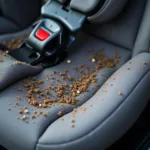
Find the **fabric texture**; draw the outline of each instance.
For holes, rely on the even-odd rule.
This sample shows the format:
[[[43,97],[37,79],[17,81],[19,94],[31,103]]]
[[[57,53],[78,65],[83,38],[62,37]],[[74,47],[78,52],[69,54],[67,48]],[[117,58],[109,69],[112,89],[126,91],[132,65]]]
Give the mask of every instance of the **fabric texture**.
[[[90,24],[83,27],[83,32],[79,33],[75,42],[68,50],[68,55],[66,59],[56,66],[42,70],[42,67],[35,67],[23,64],[16,64],[13,60],[8,57],[4,57],[4,62],[0,62],[4,65],[0,65],[0,120],[0,145],[1,145],[9,150],[77,150],[105,150],[123,135],[135,122],[148,103],[150,84],[150,64],[149,41],[149,34],[150,26],[148,25],[147,18],[150,14],[148,0],[133,0],[128,2],[127,6],[120,15],[109,22],[101,25]],[[69,74],[76,80],[82,75],[73,69],[74,66],[79,66],[85,63],[92,69],[95,65],[88,59],[95,53],[103,49],[102,54],[110,58],[114,58],[114,54],[117,53],[120,59],[117,65],[113,68],[104,68],[96,72],[97,86],[90,84],[87,91],[79,95],[77,103],[75,105],[65,104],[64,105],[56,104],[52,107],[43,109],[41,108],[42,111],[48,111],[47,117],[40,116],[34,120],[26,123],[16,118],[18,114],[18,110],[24,106],[28,108],[29,112],[33,111],[36,108],[29,104],[26,95],[27,91],[24,87],[24,78],[33,75],[35,78],[40,80],[51,74],[54,70],[58,72],[62,72],[67,69]],[[46,81],[41,85],[43,88],[47,87],[50,83],[57,84],[56,79],[62,81],[63,79],[58,75],[56,75],[55,79]],[[74,108],[77,108],[74,124],[74,128],[70,128],[70,122],[72,119]],[[18,106],[13,107],[18,96],[22,98]],[[63,116],[58,118],[58,112],[63,110]],[[68,80],[66,82],[70,85],[72,81]],[[86,111],[82,111],[82,108],[86,108]],[[15,89],[20,87],[21,91]],[[92,53],[88,51],[92,49]],[[68,60],[72,62],[68,64]],[[53,92],[51,96],[55,96]]]
[[[130,127],[137,118],[147,103],[149,98],[142,103],[140,99],[144,97],[145,98],[149,96],[150,81],[147,82],[150,77],[150,54],[144,53],[139,55],[132,59],[124,65],[107,80],[103,87],[105,86],[107,90],[107,93],[104,92],[102,87],[96,94],[84,104],[80,107],[87,108],[87,111],[83,112],[80,108],[77,110],[77,114],[75,118],[75,129],[69,128],[69,123],[72,117],[72,112],[68,114],[63,117],[65,121],[59,119],[49,126],[45,132],[40,139],[36,150],[49,150],[47,149],[56,150],[69,150],[70,148],[74,150],[78,149],[89,150],[101,148],[101,150],[105,149],[117,139],[120,137],[120,133],[124,133],[126,129]],[[140,64],[144,59],[149,65]],[[123,95],[117,95],[119,90]],[[129,66],[132,70],[126,70]],[[110,84],[115,85],[111,88]]]
[[[17,25],[12,22],[8,19],[4,17],[0,17],[0,34],[10,33],[19,31],[21,28]]]
[[[32,76],[40,72],[43,68],[41,66],[37,67],[34,67],[17,61],[12,58],[9,55],[7,56],[8,55],[1,57],[0,58],[3,59],[3,62],[1,62],[0,67],[0,91],[2,90],[11,84],[12,84],[26,77]]]
[[[63,113],[66,114],[72,111],[74,107],[80,106],[91,98],[104,83],[115,70],[124,64],[127,60],[131,58],[131,53],[128,51],[119,47],[117,47],[106,42],[93,37],[86,34],[81,33],[78,37],[76,42],[72,46],[69,51],[68,57],[63,62],[56,66],[43,70],[40,74],[35,77],[38,79],[43,79],[47,75],[51,73],[54,69],[58,72],[62,72],[67,67],[69,74],[75,78],[77,78],[81,75],[72,70],[73,66],[78,66],[84,63],[89,63],[91,67],[93,66],[89,60],[91,53],[87,52],[90,46],[92,50],[93,48],[93,53],[99,51],[99,49],[103,44],[104,51],[103,53],[108,57],[113,58],[115,52],[118,52],[118,54],[121,58],[119,64],[113,69],[105,68],[101,70],[97,75],[99,86],[91,89],[91,86],[94,87],[93,85],[90,86],[88,92],[83,93],[78,99],[78,101],[75,106],[69,105],[60,106],[62,105],[57,105],[54,107],[44,110],[49,112],[48,116],[45,118],[41,116],[37,119],[35,124],[31,123],[27,124],[21,121],[17,120],[15,116],[16,116],[18,112],[18,108],[10,108],[12,109],[11,113],[8,113],[8,99],[12,98],[11,99],[11,103],[15,103],[16,96],[24,97],[25,91],[21,92],[15,90],[14,87],[18,87],[22,89],[23,81],[17,82],[19,83],[14,84],[0,93],[0,116],[1,120],[0,125],[0,134],[3,138],[0,139],[0,144],[10,150],[33,150],[35,147],[39,138],[44,132],[48,126],[58,119],[57,112],[63,109]],[[23,99],[18,107],[27,106],[30,112],[33,107],[28,104],[26,99]],[[72,60],[72,63],[68,65],[66,64],[67,59]],[[47,87],[50,82],[44,82],[43,87]],[[6,129],[9,129],[9,132],[5,133]],[[102,73],[105,77],[101,77]],[[12,118],[6,120],[5,118]],[[84,40],[86,37],[87,41]],[[61,77],[59,80],[62,81]],[[3,118],[2,116],[7,116]],[[81,59],[79,59],[79,55]],[[18,141],[15,140],[18,139]],[[8,94],[5,93],[10,93]]]
[[[137,34],[136,42],[134,46],[133,52],[133,56],[135,56],[140,53],[146,52],[150,52],[149,45],[150,39],[149,41],[150,30],[149,26],[150,20],[149,22],[150,18],[149,20],[150,9],[149,11],[150,6],[150,2],[148,1],[146,5],[146,12],[145,10],[143,18],[141,24],[141,25],[139,29],[138,36]]]
[[[4,0],[0,0],[0,20],[0,34],[10,33],[18,31],[27,27],[33,23],[33,21],[34,21],[38,18],[40,14],[40,10],[42,2],[42,0],[26,0],[22,1],[18,0],[13,0],[9,1],[9,3]]]
[[[83,1],[77,0],[72,0],[70,4],[71,8],[72,8],[76,10],[80,11],[84,13],[90,12],[94,10],[98,4],[100,0],[81,0]]]
[[[92,16],[88,17],[88,20],[92,23],[96,23],[101,24],[99,23],[104,23],[111,20],[119,14],[124,8],[127,2],[127,0],[105,0],[104,3],[97,13]]]
[[[117,45],[121,47],[123,47],[132,51],[132,50],[134,46],[137,34],[138,33],[141,22],[142,17],[144,12],[145,6],[147,0],[130,0],[132,1],[128,1],[128,3],[124,10],[121,12],[119,16],[112,20],[106,23],[101,25],[97,24],[87,24],[84,29],[89,33],[93,35]]]

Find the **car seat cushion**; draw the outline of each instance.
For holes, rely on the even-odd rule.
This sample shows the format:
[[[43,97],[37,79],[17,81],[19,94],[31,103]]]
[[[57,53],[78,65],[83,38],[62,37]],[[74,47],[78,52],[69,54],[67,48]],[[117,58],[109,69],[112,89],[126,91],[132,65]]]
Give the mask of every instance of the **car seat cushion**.
[[[132,55],[135,56],[140,53],[145,52],[150,52],[149,45],[149,40],[150,30],[149,28],[150,24],[149,20],[150,8],[149,10],[150,6],[150,2],[148,0],[148,2],[145,7],[146,7],[146,11],[144,13],[143,17],[141,21],[141,25],[139,29],[138,36],[137,34],[136,42],[134,46],[133,53]]]
[[[11,84],[12,84],[26,77],[35,75],[36,74],[40,72],[43,68],[40,66],[36,67],[32,66],[29,65],[18,61],[14,59],[5,52],[4,51],[0,51],[0,91],[2,90]]]
[[[80,33],[72,46],[68,50],[68,54],[66,59],[56,66],[42,70],[42,68],[37,66],[35,67],[13,60],[8,57],[2,56],[0,63],[3,63],[5,67],[1,66],[2,73],[0,79],[0,83],[3,89],[0,94],[0,134],[2,138],[0,138],[0,145],[1,145],[10,150],[78,150],[106,149],[117,140],[131,127],[143,110],[148,102],[150,85],[150,53],[142,53],[132,58],[132,50],[135,43],[136,37],[144,9],[144,4],[146,0],[141,2],[137,0],[136,2],[140,2],[133,8],[139,11],[140,16],[137,16],[136,25],[134,32],[129,33],[131,29],[130,26],[133,22],[131,21],[133,16],[128,20],[126,15],[120,19],[119,18],[115,20],[113,25],[108,23],[104,34],[104,38],[100,36],[103,40],[85,33]],[[113,18],[118,15],[124,7],[127,1],[125,0],[120,0],[120,2],[116,0],[106,0],[100,10],[95,16],[88,17],[89,21],[100,24]],[[81,77],[89,76],[85,72],[89,70],[91,74],[94,78],[85,91],[77,91],[82,82]],[[58,98],[67,95],[72,96],[70,92],[73,85],[76,84],[76,80],[78,85],[75,89],[76,99],[75,103],[62,101]],[[36,80],[40,81],[41,85],[35,85],[44,93],[36,94],[35,93],[34,85],[29,83]],[[59,83],[61,84],[61,88],[67,84],[67,93],[64,89],[60,97],[56,94]],[[41,106],[47,99],[51,101],[51,96],[57,99],[45,107]],[[127,39],[124,44],[124,42],[114,37],[121,37],[121,36]],[[37,104],[31,103],[31,99],[35,97]],[[130,44],[128,39],[128,35],[132,36]],[[116,7],[116,3],[120,3],[120,7],[121,8]],[[9,79],[9,74],[15,76],[14,80],[11,76]],[[116,29],[120,36],[116,36]],[[116,39],[116,43],[111,40],[109,39]],[[90,70],[84,68],[85,64]],[[49,94],[47,97],[47,89],[49,90]],[[22,75],[18,75],[20,70]],[[31,85],[31,90],[27,87]],[[117,27],[111,28],[117,24]],[[25,78],[31,76],[35,75],[37,76]],[[8,88],[4,88],[9,85],[11,85]],[[31,97],[29,93],[33,92]],[[98,24],[98,28],[102,29]],[[102,65],[100,61],[102,61],[104,65]],[[24,78],[26,79],[19,81],[19,80]],[[42,96],[46,95],[46,99]],[[98,35],[97,30],[95,35]],[[67,72],[64,77],[64,72]],[[123,34],[127,32],[130,34]],[[97,67],[96,72],[94,69]],[[125,18],[125,24],[123,21]],[[107,36],[112,38],[107,38]]]
[[[94,65],[89,60],[90,56],[97,52],[101,48],[102,44],[104,49],[103,53],[108,57],[113,58],[116,51],[121,58],[116,68],[106,68],[102,69],[97,73],[98,81],[98,87],[91,85],[88,91],[80,95],[76,104],[74,105],[65,104],[62,106],[58,104],[51,108],[42,109],[43,113],[49,111],[47,117],[40,116],[35,120],[29,119],[29,122],[27,123],[17,119],[16,116],[18,116],[18,110],[24,106],[26,106],[31,114],[34,112],[32,111],[37,109],[29,105],[25,97],[26,91],[23,86],[23,81],[20,81],[12,85],[8,88],[0,92],[0,119],[1,117],[0,128],[1,126],[0,135],[4,137],[0,140],[0,144],[9,149],[22,150],[32,150],[36,147],[37,142],[48,126],[58,119],[57,113],[62,109],[64,114],[71,112],[74,108],[81,105],[90,99],[97,91],[113,72],[127,61],[131,57],[131,53],[125,49],[112,45],[106,42],[93,37],[83,33],[78,36],[77,40],[69,50],[68,58],[58,65],[54,67],[43,70],[40,74],[35,77],[38,79],[43,79],[54,71],[60,72],[67,68],[70,71],[74,66],[78,66],[84,63],[89,63],[87,64]],[[69,72],[72,77],[78,78],[79,74],[72,70]],[[19,104],[19,106],[15,106],[16,102],[16,96],[22,98]],[[48,81],[45,81],[42,86],[46,88],[49,83]],[[71,59],[71,64],[67,64],[67,59]],[[90,47],[94,52],[88,52]],[[15,89],[20,89],[23,91],[18,91]],[[88,41],[84,41],[85,37]],[[9,129],[9,132],[4,132]],[[85,59],[79,59],[79,57],[83,58]],[[4,119],[8,117],[10,119]],[[11,105],[7,104],[10,103]]]
[[[145,98],[149,96],[149,90],[150,86],[149,82],[147,82],[150,77],[150,54],[142,53],[132,59],[124,65],[108,79],[101,89],[98,90],[96,94],[92,97],[84,104],[80,107],[76,109],[74,121],[74,128],[70,128],[70,123],[73,117],[74,111],[66,115],[52,123],[45,131],[38,142],[37,150],[46,150],[50,149],[55,150],[65,150],[74,149],[72,150],[81,149],[92,149],[93,146],[98,148],[105,149],[109,146],[125,132],[134,123],[141,112],[146,105],[148,100],[144,101],[141,101],[141,97]],[[107,93],[102,90],[107,89]],[[86,112],[82,110],[86,108]],[[127,120],[130,118],[130,121]],[[113,83],[113,87],[111,86]]]

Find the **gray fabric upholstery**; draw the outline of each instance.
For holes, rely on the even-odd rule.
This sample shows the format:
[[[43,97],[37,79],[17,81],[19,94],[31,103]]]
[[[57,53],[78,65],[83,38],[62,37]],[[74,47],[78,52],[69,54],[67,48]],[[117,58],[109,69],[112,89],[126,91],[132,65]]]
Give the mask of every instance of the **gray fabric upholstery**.
[[[29,34],[30,34],[33,29],[32,27],[28,27],[30,28],[26,28],[25,30],[22,30],[18,32],[8,33],[6,35],[6,31],[5,34],[1,35],[0,36],[0,40],[1,42],[6,41],[12,41],[10,40],[20,37],[18,38],[22,40],[22,41],[26,39]]]
[[[146,105],[150,97],[149,93],[150,85],[150,62],[149,43],[149,33],[150,27],[147,21],[148,16],[150,16],[149,5],[149,0],[133,0],[129,1],[126,9],[117,17],[113,20],[102,25],[88,25],[84,27],[83,32],[80,32],[75,42],[68,51],[68,55],[66,59],[58,65],[50,68],[45,69],[41,72],[42,68],[38,67],[33,67],[25,65],[13,65],[12,69],[9,63],[15,62],[6,57],[4,63],[4,68],[0,63],[0,74],[1,70],[5,73],[0,75],[0,88],[3,89],[0,93],[0,145],[1,145],[9,150],[86,150],[104,150],[117,140],[134,124]],[[46,118],[39,116],[33,124],[33,121],[26,123],[17,119],[18,109],[24,106],[28,107],[29,112],[35,108],[29,105],[25,97],[26,91],[23,87],[23,80],[17,81],[27,76],[40,73],[34,77],[38,79],[43,79],[54,70],[61,72],[66,68],[70,71],[68,73],[75,79],[81,76],[79,73],[74,71],[72,68],[86,62],[92,69],[94,64],[88,61],[91,54],[87,51],[90,47],[94,52],[98,52],[100,48],[104,48],[103,54],[111,59],[116,51],[120,57],[120,61],[115,68],[102,68],[96,75],[98,86],[92,84],[89,86],[87,91],[78,96],[78,102],[74,105],[65,104],[63,105],[57,104],[50,108],[40,109],[40,110],[49,112]],[[87,110],[83,112],[80,108],[77,108],[77,113],[75,117],[74,128],[70,128],[70,122],[73,114],[72,110],[79,106],[83,108],[87,108]],[[14,107],[16,100],[16,96],[23,97],[18,106]],[[54,81],[50,80],[43,83],[42,86],[45,87]],[[63,114],[62,118],[58,118],[57,112],[63,110]],[[22,88],[22,92],[16,91],[16,87]],[[69,59],[71,60],[71,64],[65,63]],[[57,78],[61,81],[63,79],[56,75]],[[18,68],[21,72],[21,75],[17,72]],[[4,74],[11,75],[10,78]],[[71,83],[68,79],[66,83]],[[12,105],[7,105],[9,101]],[[7,111],[9,107],[12,111]],[[11,85],[7,88],[3,88],[9,85]],[[105,78],[100,75],[104,74]],[[103,92],[105,88],[107,92]],[[145,9],[145,3],[147,6]],[[58,84],[54,82],[53,84]]]
[[[43,68],[41,66],[37,67],[35,67],[25,64],[15,64],[16,59],[15,61],[13,58],[12,58],[8,56],[4,56],[2,57],[1,55],[1,59],[2,58],[4,62],[3,61],[0,65],[0,91],[2,90],[11,84],[12,84],[26,77],[35,75],[36,74],[40,72]]]
[[[126,4],[128,0],[105,0],[104,4],[102,6],[98,12],[92,16],[88,17],[88,20],[93,23],[103,23],[112,19],[115,17],[122,11]]]
[[[118,52],[118,54],[121,58],[120,62],[115,69],[108,69],[106,68],[101,70],[97,75],[99,85],[100,86],[92,89],[89,86],[89,90],[79,97],[78,103],[74,106],[67,105],[63,106],[57,105],[52,108],[44,110],[49,112],[48,118],[38,117],[35,124],[31,123],[27,124],[16,119],[15,115],[16,116],[18,112],[18,107],[14,108],[12,104],[12,106],[8,106],[8,101],[11,97],[11,104],[15,103],[16,96],[24,96],[25,91],[23,92],[17,92],[13,87],[22,87],[22,81],[11,86],[0,93],[0,116],[1,120],[0,125],[0,134],[3,138],[0,139],[0,145],[4,146],[10,150],[33,150],[35,147],[39,138],[44,132],[48,126],[58,119],[57,112],[63,108],[64,114],[72,111],[74,107],[79,106],[85,102],[95,94],[95,93],[109,77],[114,71],[122,65],[129,59],[130,59],[131,55],[130,51],[117,47],[106,42],[93,37],[83,33],[79,35],[77,40],[71,48],[70,47],[68,58],[58,65],[54,67],[44,70],[36,77],[39,79],[43,79],[47,75],[51,73],[54,69],[61,72],[67,67],[69,71],[69,74],[76,78],[80,75],[71,70],[74,65],[76,66],[86,62],[92,64],[88,60],[91,54],[87,52],[90,46],[96,53],[102,45],[104,49],[104,54],[109,57],[113,57],[114,52]],[[25,98],[21,102],[19,107],[26,106],[31,110],[32,108],[27,102]],[[71,59],[72,63],[66,66],[67,59]],[[47,87],[48,82],[44,82],[43,87]],[[13,110],[9,113],[8,112],[8,107],[9,107]],[[102,73],[107,77],[100,77]],[[6,129],[10,131],[6,133]],[[11,118],[6,120],[5,118]],[[87,41],[84,40],[86,37]],[[79,55],[81,59],[79,59]]]
[[[42,136],[38,142],[37,150],[67,150],[71,149],[74,150],[78,149],[83,150],[89,149],[88,150],[96,149],[100,148],[101,150],[105,149],[117,139],[120,137],[120,134],[124,133],[134,122],[145,106],[148,100],[148,99],[141,103],[141,97],[145,98],[149,96],[150,80],[149,82],[150,74],[150,54],[144,53],[137,56],[129,61],[114,74],[109,78],[105,84],[107,89],[108,93],[106,93],[101,89],[90,99],[83,105],[80,107],[87,108],[87,111],[83,113],[83,112],[79,107],[77,110],[77,114],[75,118],[75,128],[69,128],[71,117],[72,119],[72,112],[64,116],[63,117],[65,121],[62,121],[62,119],[59,119],[49,126]],[[143,60],[149,63],[145,66],[142,62]],[[122,96],[118,96],[118,91],[122,91]],[[126,70],[129,66],[132,70]],[[111,88],[110,84],[115,85]],[[116,80],[112,80],[115,76]]]
[[[150,52],[149,47],[149,42],[150,28],[149,29],[150,23],[150,17],[149,19],[150,11],[150,1],[148,1],[148,3],[146,5],[146,12],[145,10],[144,14],[141,24],[136,40],[136,41],[133,51],[133,56],[134,56],[140,53],[145,52]]]
[[[3,17],[0,17],[0,34],[10,33],[15,32],[19,30],[21,30],[21,28],[17,25],[10,21],[10,20]]]
[[[130,0],[127,5],[123,12],[115,19],[107,23],[101,25],[97,25],[91,24],[93,25],[88,25],[87,28],[86,32],[87,32],[98,37],[103,39],[112,43],[128,49],[132,50],[134,46],[134,45],[141,21],[143,14],[145,6],[145,4],[147,0]]]
[[[42,1],[43,0],[21,0],[23,1],[17,0],[13,0],[9,1],[9,2],[4,0],[0,0],[0,34],[10,33],[18,31],[29,26],[30,25],[39,17],[40,13],[40,9]]]
[[[71,0],[70,7],[71,5],[71,8],[75,9],[84,13],[90,12],[94,10],[94,9],[98,4],[100,0],[81,0],[83,1],[79,0]]]

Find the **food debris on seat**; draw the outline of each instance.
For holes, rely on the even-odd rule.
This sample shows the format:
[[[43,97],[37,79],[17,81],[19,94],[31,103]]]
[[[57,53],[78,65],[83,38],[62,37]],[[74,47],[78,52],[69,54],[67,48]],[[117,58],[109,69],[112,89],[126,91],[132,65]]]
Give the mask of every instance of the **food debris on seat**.
[[[55,106],[56,104],[61,106],[70,105],[75,105],[78,101],[78,96],[88,91],[88,89],[91,84],[95,84],[95,88],[99,86],[97,82],[96,75],[99,70],[103,68],[114,68],[117,64],[118,63],[120,58],[117,53],[114,54],[114,58],[110,58],[102,54],[103,49],[99,52],[92,54],[92,49],[89,49],[89,51],[92,55],[90,56],[89,61],[95,66],[91,68],[86,63],[75,66],[72,67],[72,70],[66,69],[65,68],[63,72],[61,72],[54,70],[49,74],[44,77],[44,79],[38,79],[34,77],[29,77],[25,80],[24,78],[23,87],[15,87],[16,91],[20,92],[25,91],[26,91],[25,99],[24,97],[17,96],[16,98],[17,102],[17,106],[15,102],[15,107],[20,107],[19,103],[22,101],[26,100],[28,103],[33,109],[29,108],[26,106],[21,107],[18,112],[17,117],[17,119],[24,121],[29,123],[30,119],[32,120],[42,115],[42,116],[47,117],[49,113],[48,114],[48,109]],[[71,121],[71,127],[73,128],[75,127],[74,122],[75,124],[75,116],[77,112],[77,109],[73,109],[73,118]],[[78,72],[79,78],[75,79],[70,73],[73,69],[77,74]],[[64,113],[62,109],[57,112],[58,117],[62,117],[65,112]],[[47,87],[43,87],[44,83],[50,81],[49,85]],[[71,64],[73,60],[69,59],[71,60],[67,60],[67,64]],[[81,110],[86,113],[87,109],[88,108],[83,108]],[[23,62],[15,61],[15,64],[20,64]],[[13,44],[16,41],[12,41]],[[105,78],[105,75],[101,76]],[[20,43],[21,41],[17,42]],[[11,43],[10,46],[11,48]]]

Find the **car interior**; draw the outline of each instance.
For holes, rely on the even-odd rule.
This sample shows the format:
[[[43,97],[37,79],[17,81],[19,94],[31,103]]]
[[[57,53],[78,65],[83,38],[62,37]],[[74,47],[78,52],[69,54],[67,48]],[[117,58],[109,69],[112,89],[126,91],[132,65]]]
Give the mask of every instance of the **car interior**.
[[[47,0],[0,0],[0,104],[0,150],[119,150],[150,150],[150,125],[149,121],[150,105],[150,34],[150,0]]]

